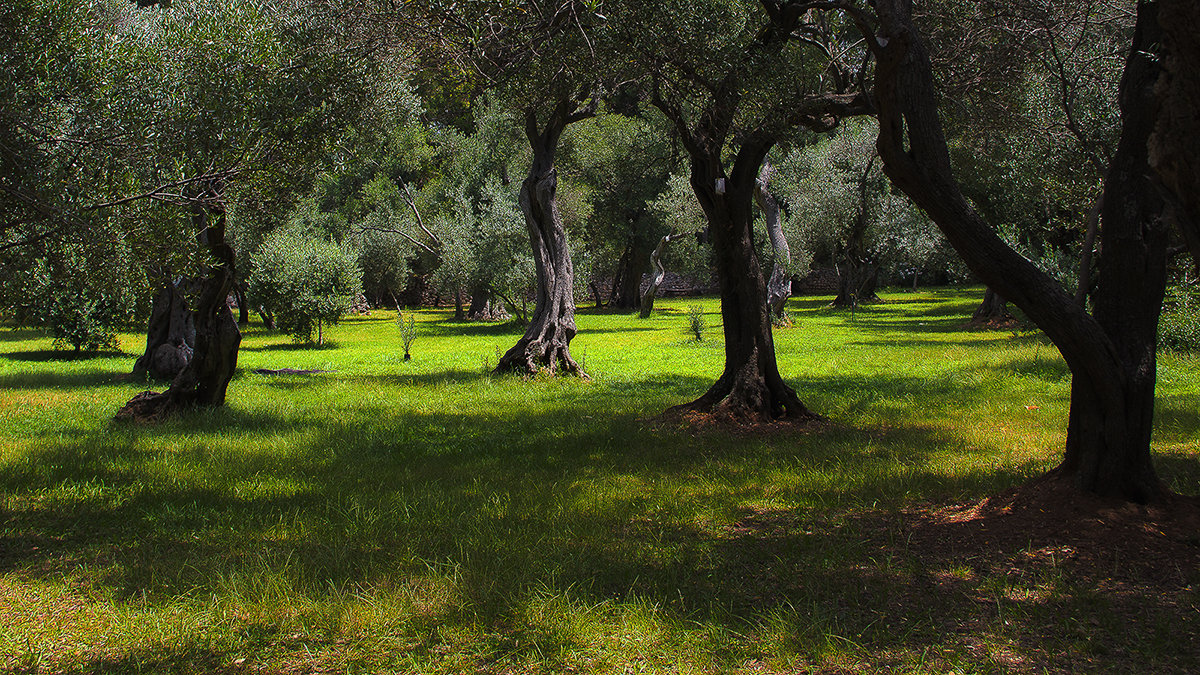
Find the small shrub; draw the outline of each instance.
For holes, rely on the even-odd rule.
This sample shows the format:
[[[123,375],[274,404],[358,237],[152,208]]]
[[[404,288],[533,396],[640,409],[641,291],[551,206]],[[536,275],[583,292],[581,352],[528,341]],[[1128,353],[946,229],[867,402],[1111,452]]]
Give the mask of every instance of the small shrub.
[[[284,230],[269,236],[251,257],[250,289],[265,308],[274,314],[279,328],[289,333],[297,342],[312,342],[315,334],[318,344],[324,344],[323,327],[335,324],[351,310],[355,300],[362,292],[361,273],[352,252],[330,241],[314,239],[314,235],[294,230]]]
[[[83,350],[117,349],[119,345],[114,327],[124,320],[123,312],[103,295],[92,298],[82,295],[65,295],[53,298],[50,303],[49,322],[54,337],[53,348],[62,350],[71,347],[77,352]]]
[[[689,332],[695,335],[695,341],[702,341],[704,331],[707,326],[702,305],[688,305],[688,324]]]
[[[397,324],[400,332],[404,350],[404,361],[411,360],[410,348],[416,336],[415,323],[415,317],[410,314],[406,323],[403,313],[398,313],[397,318]]]

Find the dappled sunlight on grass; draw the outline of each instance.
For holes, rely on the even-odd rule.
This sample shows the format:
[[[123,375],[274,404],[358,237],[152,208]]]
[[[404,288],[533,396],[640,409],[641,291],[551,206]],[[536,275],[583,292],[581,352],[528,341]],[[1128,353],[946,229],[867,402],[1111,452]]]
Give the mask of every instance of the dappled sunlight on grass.
[[[226,408],[187,414],[153,428],[109,423],[119,405],[149,384],[125,378],[136,354],[79,360],[0,358],[0,513],[0,595],[16,603],[0,624],[0,669],[174,671],[227,669],[536,672],[590,671],[756,672],[821,667],[945,670],[979,662],[1001,669],[1048,662],[1026,637],[1043,629],[1052,613],[1084,617],[1090,599],[1050,578],[1013,582],[985,604],[973,599],[999,581],[981,572],[925,569],[904,554],[904,528],[896,513],[915,504],[979,499],[1044,471],[1059,459],[1065,432],[1070,377],[1056,352],[1038,334],[961,330],[975,300],[957,292],[898,296],[855,312],[828,309],[828,299],[792,299],[795,326],[775,332],[780,368],[805,403],[830,419],[823,427],[752,434],[677,426],[656,419],[663,409],[701,395],[721,370],[723,354],[718,303],[703,299],[710,326],[702,342],[687,337],[685,301],[662,301],[652,318],[581,311],[572,350],[592,379],[515,378],[487,372],[520,331],[512,325],[454,323],[448,310],[419,311],[412,361],[404,362],[393,311],[350,319],[330,331],[337,348],[304,349],[256,326],[247,331]],[[1198,492],[1195,361],[1164,356],[1159,419],[1160,469],[1178,490]],[[49,340],[23,332],[0,334],[0,355],[45,351]],[[312,375],[256,375],[256,368],[327,369]],[[984,645],[978,649],[947,631],[966,624]],[[44,617],[29,613],[40,600],[57,609]]]

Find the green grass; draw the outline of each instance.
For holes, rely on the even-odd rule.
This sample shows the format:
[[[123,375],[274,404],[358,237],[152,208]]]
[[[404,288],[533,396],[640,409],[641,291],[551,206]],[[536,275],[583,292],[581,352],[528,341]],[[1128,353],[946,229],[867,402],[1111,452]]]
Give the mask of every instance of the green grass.
[[[78,358],[51,351],[49,338],[25,330],[0,332],[0,670],[19,672],[596,672],[988,672],[1102,669],[1135,663],[1157,673],[1200,669],[1195,643],[1179,648],[1179,637],[1200,632],[1197,612],[1163,602],[1135,621],[1111,621],[1110,596],[1052,568],[1032,577],[978,571],[965,558],[931,570],[907,554],[900,514],[904,509],[972,500],[1008,488],[1055,465],[1064,441],[1070,372],[1040,333],[962,331],[978,295],[948,291],[892,295],[853,314],[827,309],[828,298],[794,298],[788,306],[796,326],[775,332],[780,368],[808,406],[833,420],[827,428],[752,435],[666,426],[652,420],[662,410],[700,395],[720,372],[723,358],[718,304],[704,300],[708,328],[701,342],[689,333],[687,301],[660,301],[652,318],[581,311],[572,350],[591,380],[493,377],[484,370],[520,336],[515,327],[452,322],[448,311],[418,311],[413,360],[405,363],[394,312],[350,319],[330,332],[326,347],[298,346],[255,325],[246,332],[227,406],[147,428],[109,422],[117,407],[150,384],[127,378],[142,338],[122,335],[125,353]],[[1168,353],[1162,357],[1155,449],[1164,478],[1180,493],[1200,493],[1197,359]],[[253,368],[330,369],[314,376],[259,376]]]

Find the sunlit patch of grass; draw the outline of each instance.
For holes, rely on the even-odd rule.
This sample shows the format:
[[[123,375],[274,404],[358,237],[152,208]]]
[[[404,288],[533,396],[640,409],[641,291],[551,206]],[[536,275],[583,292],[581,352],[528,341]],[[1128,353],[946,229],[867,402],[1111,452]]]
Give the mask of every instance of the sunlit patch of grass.
[[[246,332],[227,407],[185,415],[153,428],[109,423],[121,403],[154,384],[128,378],[140,337],[124,334],[125,353],[73,359],[49,353],[49,339],[22,331],[0,334],[0,599],[0,670],[129,672],[296,671],[692,673],[828,670],[936,672],[1058,668],[1038,641],[1045,630],[1066,651],[1102,640],[1164,671],[1191,662],[1157,645],[1170,630],[1143,623],[1127,636],[1120,625],[1088,624],[1097,597],[1060,576],[1012,579],[962,565],[927,571],[902,554],[905,534],[894,514],[925,502],[976,500],[1044,471],[1059,459],[1066,425],[1070,373],[1041,334],[963,331],[978,294],[954,291],[895,295],[853,314],[827,308],[828,298],[794,298],[788,306],[796,325],[775,332],[780,369],[807,405],[832,420],[820,429],[749,435],[671,425],[654,419],[665,409],[700,395],[722,370],[719,303],[701,299],[708,327],[701,343],[688,336],[687,300],[663,300],[650,318],[581,310],[572,350],[591,380],[490,376],[481,365],[517,340],[519,326],[452,322],[450,310],[417,310],[412,360],[406,362],[392,311],[348,319],[330,332],[336,347],[317,349],[252,325]],[[1199,493],[1196,356],[1166,354],[1161,359],[1156,455],[1164,477],[1180,492]],[[330,370],[307,376],[253,374],[258,367]]]

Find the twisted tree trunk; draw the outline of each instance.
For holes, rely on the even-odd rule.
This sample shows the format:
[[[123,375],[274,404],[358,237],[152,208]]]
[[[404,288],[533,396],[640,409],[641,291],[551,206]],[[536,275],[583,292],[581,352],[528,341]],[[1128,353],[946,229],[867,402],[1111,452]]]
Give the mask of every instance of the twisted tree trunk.
[[[676,409],[718,413],[737,420],[764,421],[781,418],[804,418],[813,416],[782,378],[777,366],[770,314],[766,303],[767,289],[752,238],[753,202],[759,168],[771,144],[768,138],[745,139],[736,157],[731,177],[722,176],[719,143],[693,144],[691,183],[708,219],[710,236],[716,256],[725,344],[725,365],[722,374],[706,393],[696,400]]]
[[[576,375],[585,375],[570,355],[569,344],[576,334],[573,267],[566,234],[556,203],[557,173],[554,165],[559,138],[569,123],[594,115],[593,107],[577,108],[572,101],[559,101],[543,128],[539,128],[536,112],[527,110],[525,130],[533,151],[533,162],[519,193],[519,201],[530,236],[537,279],[535,308],[525,334],[499,361],[495,371],[533,374],[542,369]]]
[[[773,265],[771,275],[767,283],[767,303],[772,317],[776,319],[782,318],[786,302],[791,294],[791,282],[788,270],[791,261],[790,248],[782,228],[780,204],[769,191],[769,183],[774,168],[765,160],[755,185],[755,199],[763,215],[774,255]]]
[[[225,209],[218,205],[195,205],[193,212],[193,222],[201,247],[206,248],[217,264],[208,267],[200,285],[192,318],[195,329],[195,347],[192,359],[174,378],[168,390],[162,393],[142,392],[123,407],[115,416],[119,419],[132,419],[140,421],[158,421],[181,409],[198,406],[219,406],[224,404],[228,384],[236,370],[237,354],[241,336],[228,303],[234,275],[234,251],[225,240]]]
[[[662,237],[659,243],[652,252],[650,256],[650,261],[654,274],[648,287],[642,297],[639,318],[648,318],[652,312],[657,293],[665,277],[665,269],[662,264],[661,257],[669,243],[678,236],[672,232]]]

